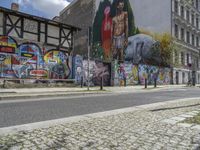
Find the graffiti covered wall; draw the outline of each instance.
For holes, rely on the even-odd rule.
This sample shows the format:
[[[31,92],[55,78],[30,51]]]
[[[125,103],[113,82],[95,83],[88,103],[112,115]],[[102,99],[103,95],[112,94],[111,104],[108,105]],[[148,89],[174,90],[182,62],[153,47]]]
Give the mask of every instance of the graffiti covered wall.
[[[70,76],[72,71],[69,65],[69,57],[67,53],[63,51],[61,51],[54,49],[48,49],[36,43],[27,41],[22,41],[22,43],[19,39],[18,42],[13,38],[9,36],[0,36],[0,77],[3,78],[10,78],[29,79],[33,79],[37,78],[42,79],[68,79]]]
[[[73,59],[73,65],[74,63],[73,67],[74,66],[73,70],[74,74],[73,78],[74,78],[76,83],[79,84],[81,84],[81,81],[83,77],[83,57],[82,57],[79,55],[75,56]]]
[[[136,65],[131,64],[133,63],[128,63],[120,64],[116,63],[115,67],[115,71],[114,84],[117,85],[124,86],[126,81],[126,85],[134,85],[138,84],[138,66]]]
[[[89,78],[91,87],[92,86],[97,86],[101,84],[101,77],[103,77],[103,80],[104,86],[110,86],[111,74],[110,69],[111,71],[110,65],[108,64],[97,61],[90,61],[90,73]],[[89,61],[85,60],[83,62],[83,72],[84,84],[87,85],[88,79],[88,62]]]
[[[148,85],[153,85],[156,79],[157,83],[162,85],[165,84],[170,84],[171,78],[171,72],[170,68],[162,68],[154,66],[146,65],[135,65],[131,63],[126,63],[128,62],[119,65],[117,64],[116,63],[115,70],[114,85],[124,86],[126,81],[126,85],[144,85],[145,83],[145,79],[147,79]]]

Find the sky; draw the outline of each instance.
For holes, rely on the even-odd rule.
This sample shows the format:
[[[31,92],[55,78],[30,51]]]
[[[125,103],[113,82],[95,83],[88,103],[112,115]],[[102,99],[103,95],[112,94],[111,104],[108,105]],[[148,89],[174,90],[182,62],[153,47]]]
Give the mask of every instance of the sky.
[[[72,0],[0,0],[0,5],[1,7],[5,7],[10,9],[11,3],[14,2],[19,3],[20,5],[20,11],[26,13],[33,15],[34,15],[51,19],[55,16],[58,16],[60,11],[64,9]]]

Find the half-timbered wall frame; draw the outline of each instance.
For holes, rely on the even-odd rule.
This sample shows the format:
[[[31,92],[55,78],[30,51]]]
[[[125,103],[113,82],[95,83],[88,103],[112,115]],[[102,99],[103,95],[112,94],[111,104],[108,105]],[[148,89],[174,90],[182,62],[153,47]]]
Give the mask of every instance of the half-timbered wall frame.
[[[30,15],[24,13],[18,12],[8,9],[1,7],[0,8],[0,35],[4,35],[22,39],[31,40],[38,42],[44,43],[44,44],[55,47],[58,49],[66,51],[70,53],[73,49],[73,32],[79,30],[78,28],[68,25],[44,18]]]

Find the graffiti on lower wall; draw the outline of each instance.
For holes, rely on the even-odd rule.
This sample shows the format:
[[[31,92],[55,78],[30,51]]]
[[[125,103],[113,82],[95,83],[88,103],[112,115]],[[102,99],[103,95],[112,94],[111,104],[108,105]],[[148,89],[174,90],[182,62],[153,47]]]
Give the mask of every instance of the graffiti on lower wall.
[[[171,69],[169,68],[160,68],[159,70],[158,79],[157,80],[158,84],[166,85],[171,83],[172,75]]]
[[[81,82],[83,75],[83,57],[82,57],[79,55],[78,55],[73,58],[74,66],[73,70],[74,69],[73,71],[74,73],[73,79],[74,78],[76,83],[79,84],[81,84]]]
[[[24,42],[18,45],[18,44],[14,38],[7,36],[0,36],[0,77],[3,78],[12,78],[27,79],[25,78],[32,79],[36,78],[43,79],[68,79],[71,73],[71,69],[69,66],[69,57],[67,53],[63,51],[57,50],[47,50],[43,55],[43,53],[40,46],[39,47],[36,43],[28,42]]]
[[[124,63],[119,65],[117,63],[115,66],[114,85],[124,86],[125,84],[128,85],[135,85],[139,84],[140,85],[144,85],[145,83],[145,79],[147,79],[147,83],[150,85],[153,85],[156,79],[158,85],[159,84],[170,84],[171,78],[171,72],[170,68],[160,68],[156,66],[145,65],[139,64],[140,65],[136,65],[129,63]]]
[[[143,65],[139,65],[139,83],[141,84],[145,84],[145,79],[147,79],[147,83],[150,85],[154,84],[155,80],[157,81],[157,84],[170,84],[171,78],[171,72],[170,68],[160,68],[156,66]]]
[[[101,63],[103,62],[94,61],[90,61],[90,63],[89,68],[90,66],[89,82],[91,86],[97,86],[101,84],[101,79],[103,76],[103,80],[104,86],[109,86],[110,84],[111,77],[110,66],[109,64]],[[85,60],[83,62],[83,73],[84,83],[87,84],[88,80],[88,62],[89,61]]]
[[[134,65],[130,63],[126,63],[122,64],[118,64],[120,65],[116,64],[115,67],[116,65],[115,69],[116,67],[115,72],[115,85],[117,85],[124,86],[125,84],[128,85],[133,85],[138,84],[138,66],[136,65]]]

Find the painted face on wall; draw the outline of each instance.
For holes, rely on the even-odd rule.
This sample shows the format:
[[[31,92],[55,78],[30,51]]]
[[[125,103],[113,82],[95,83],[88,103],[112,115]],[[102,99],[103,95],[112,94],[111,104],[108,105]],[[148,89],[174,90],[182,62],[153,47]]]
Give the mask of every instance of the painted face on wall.
[[[123,11],[124,7],[124,2],[119,2],[117,8],[119,11]]]
[[[104,11],[105,16],[108,16],[110,13],[110,8],[111,7],[107,6]]]

